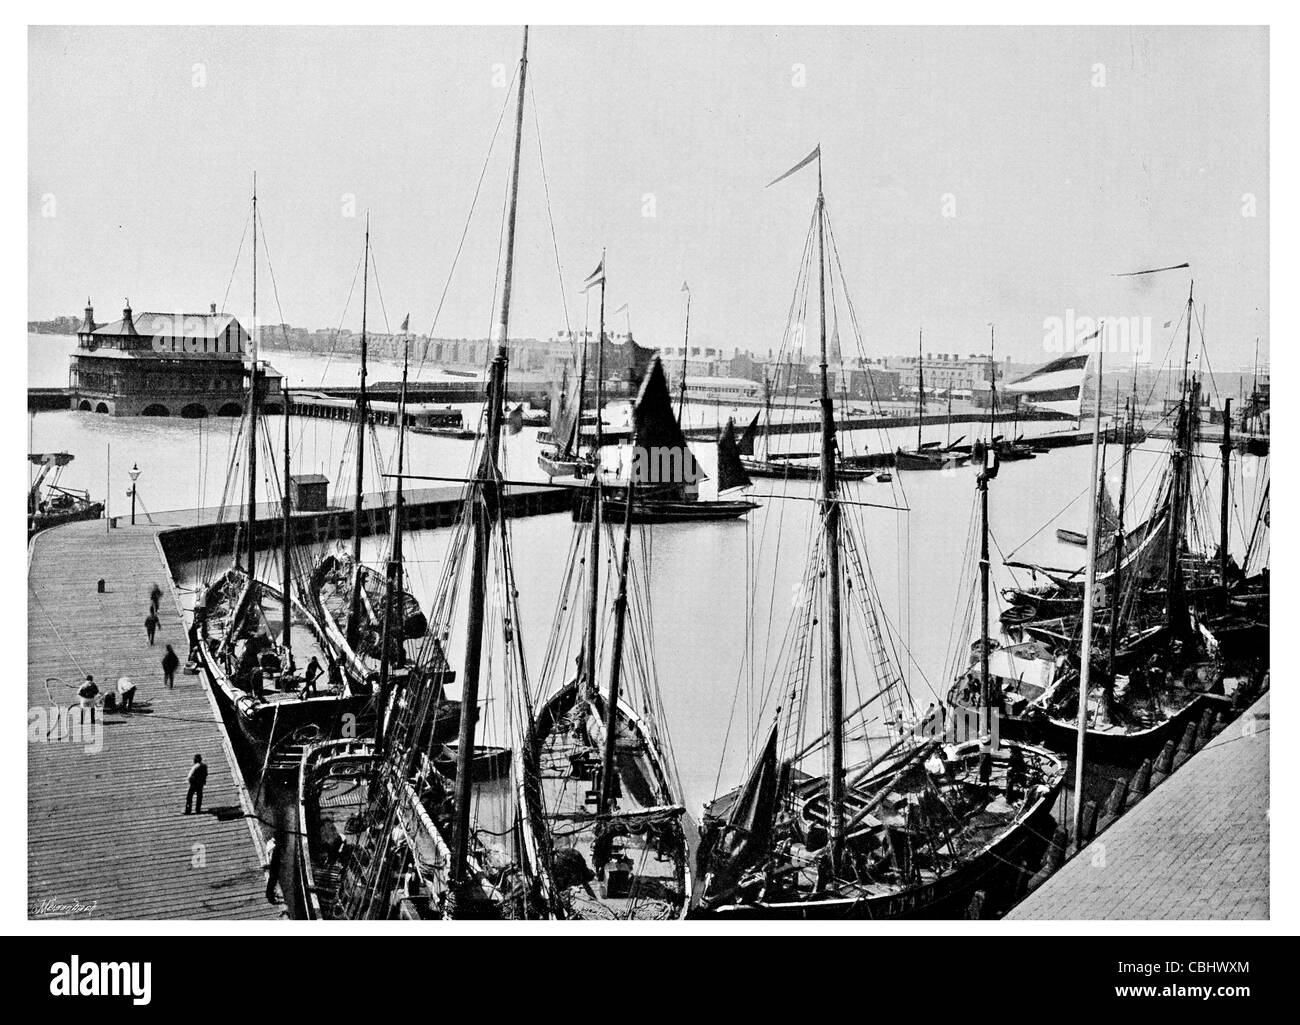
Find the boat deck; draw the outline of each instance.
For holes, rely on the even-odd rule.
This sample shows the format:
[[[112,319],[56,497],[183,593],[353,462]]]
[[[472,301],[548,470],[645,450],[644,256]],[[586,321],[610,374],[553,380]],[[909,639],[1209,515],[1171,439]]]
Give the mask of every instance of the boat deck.
[[[186,634],[153,527],[122,527],[108,532],[101,520],[68,524],[40,534],[32,542],[28,575],[28,913],[32,919],[274,919],[281,915],[265,901],[261,840],[221,722],[201,677],[177,672],[174,690],[163,688],[160,661],[169,642],[184,662]],[[94,730],[75,716],[73,733],[55,718],[77,704],[76,689],[89,671],[104,693],[113,689],[119,676],[128,675],[138,687],[132,714],[108,714],[98,708]],[[196,752],[210,765],[202,815],[183,815],[187,775]],[[148,645],[143,627],[150,587],[156,579],[164,590],[156,645]],[[106,580],[105,593],[96,592],[99,578]]]
[[[576,918],[602,920],[661,920],[675,917],[682,901],[680,871],[670,853],[658,849],[653,833],[635,827],[611,839],[611,861],[597,872],[605,878],[588,878],[589,890],[575,880],[580,875],[588,875],[600,859],[595,857],[598,818],[589,796],[597,785],[591,773],[576,769],[584,763],[594,769],[601,751],[586,739],[596,726],[574,711],[570,712],[565,726],[549,734],[539,754],[543,805],[556,854],[572,860],[562,882],[572,882],[565,889],[564,899]],[[632,815],[646,806],[631,793],[652,786],[644,776],[642,745],[629,733],[619,732],[617,759],[622,795],[616,803],[617,810]],[[614,876],[607,869],[617,868],[620,861],[627,874],[627,893],[609,892]]]

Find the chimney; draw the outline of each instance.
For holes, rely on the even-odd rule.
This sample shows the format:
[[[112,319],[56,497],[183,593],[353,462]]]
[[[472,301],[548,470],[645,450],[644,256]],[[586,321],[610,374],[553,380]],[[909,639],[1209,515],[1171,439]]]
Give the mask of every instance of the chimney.
[[[210,315],[214,316],[217,315],[217,304],[213,301],[210,305]]]

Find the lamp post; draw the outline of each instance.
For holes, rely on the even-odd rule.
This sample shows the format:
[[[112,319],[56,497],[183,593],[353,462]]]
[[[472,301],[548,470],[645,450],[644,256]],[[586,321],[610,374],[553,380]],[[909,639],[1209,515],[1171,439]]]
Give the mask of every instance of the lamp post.
[[[132,487],[130,492],[131,500],[131,523],[134,527],[136,523],[136,491],[138,478],[142,472],[139,468],[136,462],[128,472],[132,482]]]

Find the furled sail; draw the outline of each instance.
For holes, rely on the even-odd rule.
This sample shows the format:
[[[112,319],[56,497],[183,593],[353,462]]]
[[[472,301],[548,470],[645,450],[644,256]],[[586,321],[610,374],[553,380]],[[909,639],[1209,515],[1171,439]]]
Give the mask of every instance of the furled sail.
[[[576,390],[570,379],[569,368],[565,365],[560,379],[553,385],[551,401],[551,420],[550,431],[551,437],[557,448],[557,456],[562,459],[568,458],[573,452],[577,430],[580,419]]]
[[[733,489],[748,487],[752,482],[741,461],[741,454],[736,436],[734,419],[729,418],[725,427],[720,434],[717,445],[718,461],[718,489],[720,493]]]
[[[713,824],[712,842],[706,852],[701,852],[709,867],[704,898],[705,904],[726,899],[735,888],[746,871],[760,863],[767,853],[778,810],[782,767],[777,758],[778,728],[774,723],[765,746],[741,792],[722,821]]]

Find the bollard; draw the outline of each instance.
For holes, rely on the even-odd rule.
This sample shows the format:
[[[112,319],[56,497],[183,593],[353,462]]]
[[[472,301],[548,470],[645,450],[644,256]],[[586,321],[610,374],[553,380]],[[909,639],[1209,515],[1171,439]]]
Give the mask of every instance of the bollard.
[[[1108,817],[1118,817],[1124,810],[1128,786],[1127,780],[1119,779],[1115,783],[1106,802],[1105,810]]]
[[[1164,744],[1158,756],[1155,767],[1158,772],[1167,777],[1172,772],[1175,753],[1175,744],[1173,739],[1169,739]]]
[[[1143,796],[1150,790],[1150,781],[1153,768],[1151,758],[1146,758],[1141,764],[1134,776],[1131,785],[1131,793],[1139,797]]]
[[[1064,862],[1068,845],[1068,834],[1064,827],[1058,827],[1054,832],[1048,849],[1045,855],[1043,866],[1049,874],[1057,871]],[[1085,806],[1085,820],[1087,818]]]
[[[1200,750],[1205,746],[1214,734],[1213,725],[1214,727],[1215,710],[1211,708],[1206,708],[1200,720],[1197,735],[1197,749]]]
[[[97,583],[97,589],[98,593],[105,593],[106,589],[106,583],[104,578],[100,578]]]
[[[1196,722],[1189,722],[1183,732],[1179,746],[1179,752],[1189,756],[1196,750],[1196,738],[1198,726]]]
[[[1098,805],[1092,801],[1086,801],[1084,806],[1081,827],[1081,841],[1078,845],[1080,850],[1095,837],[1098,818]]]

